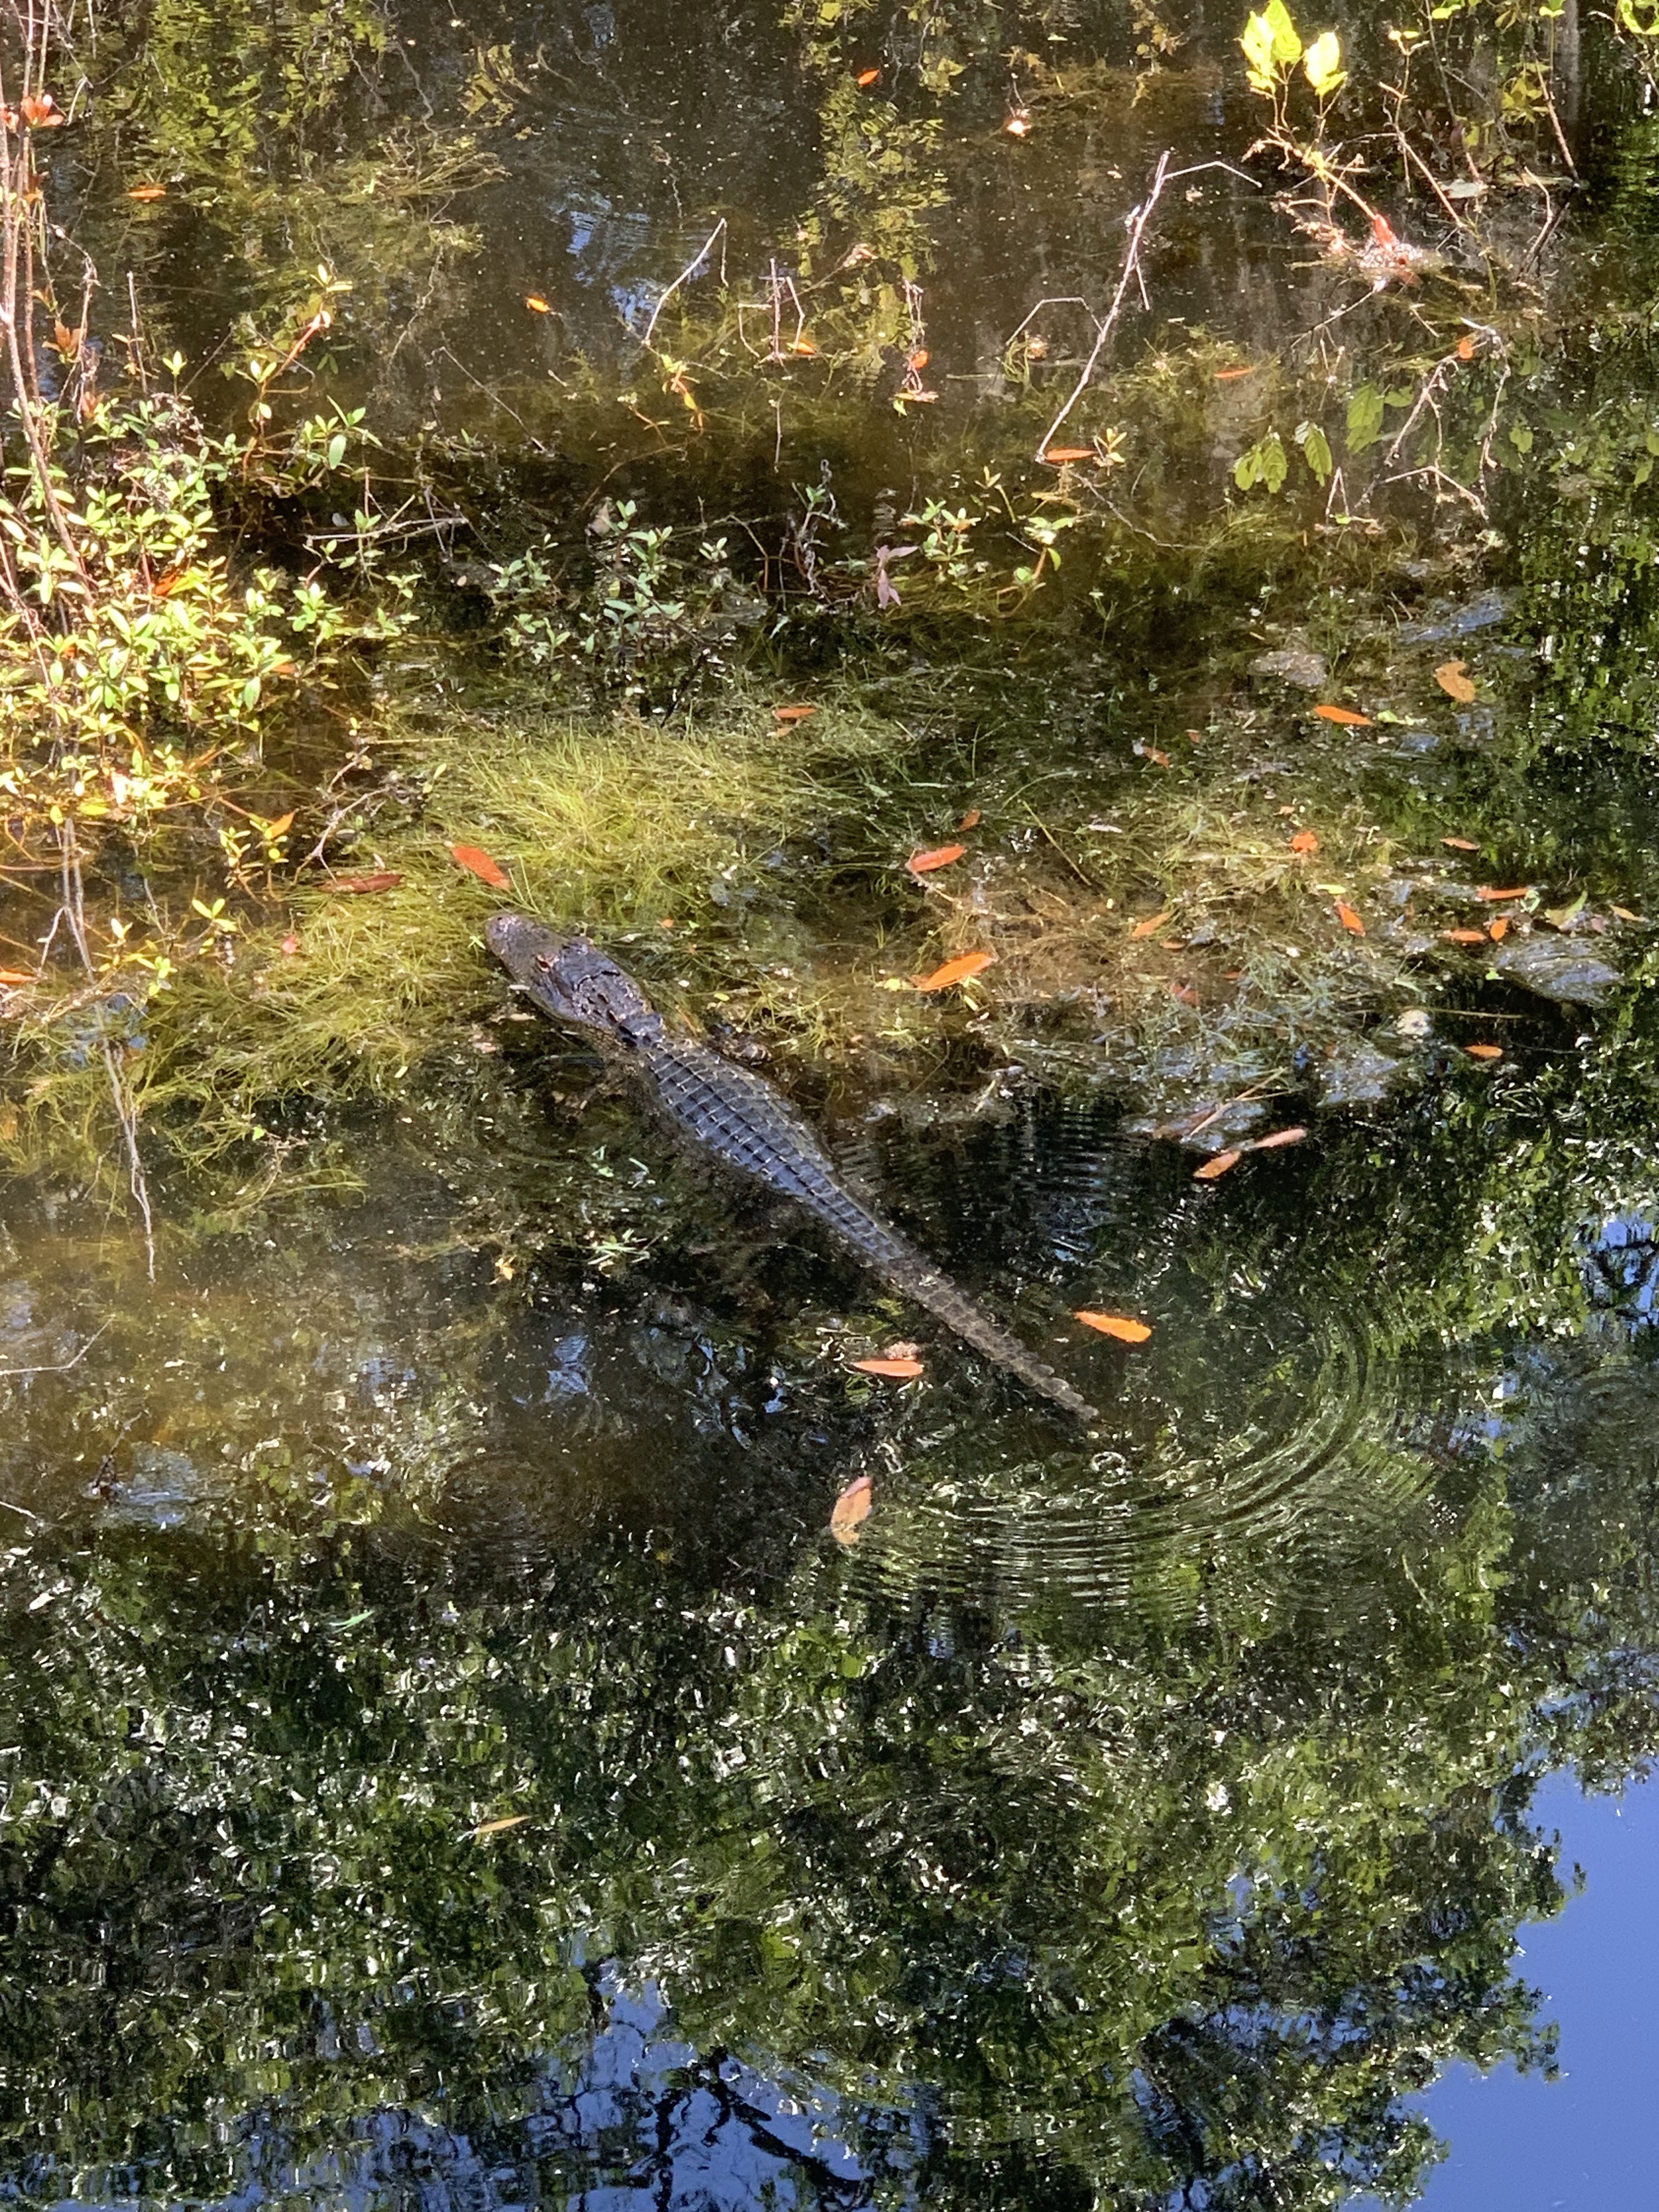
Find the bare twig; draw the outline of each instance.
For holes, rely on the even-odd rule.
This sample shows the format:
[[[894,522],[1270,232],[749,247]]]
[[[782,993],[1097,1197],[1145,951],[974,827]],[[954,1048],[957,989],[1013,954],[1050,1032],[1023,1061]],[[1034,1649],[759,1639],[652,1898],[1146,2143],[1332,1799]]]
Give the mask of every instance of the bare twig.
[[[641,339],[642,346],[650,347],[659,316],[669,298],[699,271],[717,240],[722,239],[727,229],[726,218],[721,217],[697,253],[665,289],[656,302]],[[725,282],[725,260],[722,253],[721,282]]]
[[[57,1364],[46,1364],[0,1370],[0,1380],[28,1379],[40,1375],[66,1373],[76,1366],[112,1325],[106,1322],[95,1330],[69,1359]],[[14,1506],[10,1509],[21,1513],[27,1510]],[[27,1515],[32,1519],[39,1516]]]

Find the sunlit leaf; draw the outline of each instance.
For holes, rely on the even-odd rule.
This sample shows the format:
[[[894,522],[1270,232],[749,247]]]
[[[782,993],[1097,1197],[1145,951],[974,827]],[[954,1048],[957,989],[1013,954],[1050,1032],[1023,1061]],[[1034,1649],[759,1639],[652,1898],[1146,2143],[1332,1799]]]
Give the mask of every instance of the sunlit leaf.
[[[1340,40],[1335,31],[1327,30],[1315,39],[1304,57],[1304,70],[1310,84],[1317,97],[1322,100],[1330,97],[1345,82]]]
[[[1628,924],[1640,924],[1642,918],[1633,912],[1621,906],[1614,904],[1610,906],[1610,911],[1615,918]]]
[[[858,1541],[861,1525],[869,1516],[873,1506],[873,1492],[872,1480],[867,1475],[859,1477],[844,1489],[835,1502],[830,1522],[830,1532],[836,1541],[844,1547],[850,1547]]]
[[[13,986],[33,983],[39,979],[30,971],[22,971],[0,968],[0,985]]]
[[[1508,916],[1501,916],[1495,919],[1489,926],[1487,934],[1493,941],[1500,941],[1508,933],[1511,925]]]
[[[855,1370],[891,1379],[911,1380],[920,1376],[925,1370],[921,1358],[908,1355],[900,1356],[881,1355],[853,1361],[849,1364]]]
[[[980,973],[995,961],[996,954],[988,951],[977,951],[962,956],[945,963],[924,978],[916,981],[915,988],[921,992],[931,993],[943,990]]]
[[[1305,855],[1316,854],[1320,848],[1320,842],[1316,833],[1308,830],[1296,832],[1290,841],[1290,850],[1294,854]]]
[[[373,894],[388,891],[400,886],[404,878],[398,872],[383,871],[380,872],[332,878],[326,886],[331,891],[357,895]]]
[[[1449,929],[1442,933],[1444,939],[1454,943],[1467,945],[1480,945],[1488,942],[1485,930],[1464,927]]]
[[[167,186],[158,182],[146,182],[128,189],[125,196],[133,200],[142,203],[153,203],[167,197]]]
[[[1343,726],[1371,726],[1371,718],[1358,711],[1336,704],[1322,702],[1312,708],[1315,715],[1334,724]]]
[[[1152,1333],[1151,1326],[1138,1319],[1090,1310],[1079,1310],[1073,1317],[1091,1328],[1127,1344],[1138,1344],[1146,1341]]]
[[[291,959],[299,953],[301,941],[296,932],[289,931],[282,938],[279,949],[283,957]]]
[[[1154,935],[1166,926],[1173,918],[1174,909],[1166,908],[1161,912],[1134,925],[1130,933],[1131,939],[1145,939]]]
[[[526,1813],[492,1820],[480,1824],[468,1832],[472,1838],[477,1839],[510,1830],[530,1820],[532,1816]]]
[[[550,302],[541,295],[533,294],[525,296],[525,306],[532,312],[539,314],[548,314],[552,312]]]
[[[1434,672],[1437,683],[1449,696],[1460,703],[1467,704],[1474,702],[1477,696],[1477,687],[1466,673],[1466,664],[1461,659],[1441,664]]]
[[[1488,1043],[1474,1043],[1464,1048],[1468,1055],[1482,1060],[1496,1060],[1503,1056],[1501,1047]]]
[[[1254,364],[1226,368],[1214,371],[1214,381],[1231,381],[1249,377],[1256,372]]]
[[[1453,850],[1477,854],[1481,849],[1479,844],[1474,841],[1459,836],[1447,836],[1441,840],[1443,845]]]
[[[979,826],[982,819],[981,810],[976,806],[968,810],[956,826],[960,833],[969,831]]]
[[[1532,888],[1528,884],[1516,887],[1500,888],[1486,886],[1479,887],[1475,894],[1477,900],[1490,903],[1504,902],[1525,897]]]
[[[913,874],[927,873],[952,864],[964,855],[966,848],[957,842],[937,848],[915,853],[905,865]]]
[[[488,853],[475,846],[457,842],[449,846],[451,856],[459,866],[496,890],[511,890],[513,887],[511,878]]]
[[[1060,465],[1090,461],[1096,458],[1095,449],[1091,447],[1054,447],[1046,450],[1042,457],[1044,461],[1051,465]]]
[[[781,723],[793,723],[801,721],[817,714],[819,710],[816,704],[803,703],[775,706],[773,710],[775,719]]]
[[[1237,1165],[1243,1155],[1243,1148],[1231,1148],[1218,1152],[1194,1170],[1194,1179],[1209,1181],[1218,1179]]]
[[[1466,362],[1474,359],[1476,349],[1475,342],[1473,335],[1465,335],[1459,342],[1455,349],[1457,358]]]
[[[860,88],[866,88],[878,82],[881,73],[879,68],[870,68],[859,74],[854,81]]]
[[[1363,936],[1366,933],[1364,922],[1357,910],[1345,901],[1339,899],[1334,902],[1335,913],[1344,929],[1357,936]]]

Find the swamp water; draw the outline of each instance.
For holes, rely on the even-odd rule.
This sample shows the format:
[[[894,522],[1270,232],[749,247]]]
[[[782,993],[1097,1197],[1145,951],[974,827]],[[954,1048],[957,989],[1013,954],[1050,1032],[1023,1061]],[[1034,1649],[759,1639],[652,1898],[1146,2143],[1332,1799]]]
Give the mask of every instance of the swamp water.
[[[1322,230],[1309,164],[1248,152],[1272,116],[1214,9],[664,3],[271,12],[182,5],[101,27],[88,115],[53,149],[54,183],[114,296],[132,269],[151,343],[211,363],[331,270],[342,285],[315,389],[374,422],[383,456],[270,536],[406,530],[422,620],[268,739],[245,797],[379,890],[331,890],[316,865],[241,892],[214,951],[215,838],[108,841],[87,862],[90,922],[203,908],[206,943],[164,990],[112,988],[18,1027],[0,1208],[0,1510],[4,1547],[0,2176],[20,2203],[1306,2207],[1413,2195],[1432,2162],[1421,2094],[1452,2061],[1551,2063],[1549,2012],[1512,1970],[1519,1932],[1571,1886],[1531,1801],[1547,1777],[1618,1789],[1655,1747],[1659,1273],[1653,779],[1659,122],[1638,32],[1480,9],[1405,128],[1442,197],[1403,191],[1376,87],[1401,60],[1370,10],[1334,9],[1384,225]],[[512,1010],[477,934],[500,896],[451,863],[450,840],[491,854],[527,905],[596,927],[663,1001],[777,1078],[915,1238],[1104,1410],[1087,1436],[932,1329],[800,1226],[699,1176],[566,1039]],[[155,1264],[92,1093],[112,1039],[135,1087]],[[1162,153],[1174,163],[1109,345],[1061,431]],[[55,898],[34,862],[4,872],[7,945],[38,946]],[[904,1382],[851,1364],[915,1337],[924,1374]],[[957,991],[911,979],[979,948],[995,960]],[[874,1508],[838,1542],[830,1508],[862,1478]],[[1146,1323],[1132,1345],[1080,1328],[1079,1309]]]

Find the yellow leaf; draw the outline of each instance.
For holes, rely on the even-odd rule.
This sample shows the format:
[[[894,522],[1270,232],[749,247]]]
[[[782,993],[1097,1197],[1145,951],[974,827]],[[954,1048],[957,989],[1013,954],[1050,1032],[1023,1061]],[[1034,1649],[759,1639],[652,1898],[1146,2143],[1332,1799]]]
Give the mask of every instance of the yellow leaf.
[[[830,1522],[830,1534],[840,1545],[849,1547],[859,1540],[860,1525],[868,1518],[873,1505],[872,1483],[868,1476],[860,1476],[847,1487],[836,1500]]]
[[[1340,39],[1334,31],[1328,30],[1319,35],[1307,49],[1303,64],[1309,82],[1317,97],[1322,100],[1332,95],[1346,79],[1342,66]]]
[[[1152,1332],[1150,1325],[1133,1318],[1087,1310],[1079,1310],[1073,1316],[1089,1328],[1127,1344],[1139,1344],[1148,1340]]]
[[[1434,672],[1437,682],[1449,696],[1460,703],[1467,704],[1474,702],[1477,696],[1476,686],[1466,673],[1466,664],[1461,659],[1441,664]]]

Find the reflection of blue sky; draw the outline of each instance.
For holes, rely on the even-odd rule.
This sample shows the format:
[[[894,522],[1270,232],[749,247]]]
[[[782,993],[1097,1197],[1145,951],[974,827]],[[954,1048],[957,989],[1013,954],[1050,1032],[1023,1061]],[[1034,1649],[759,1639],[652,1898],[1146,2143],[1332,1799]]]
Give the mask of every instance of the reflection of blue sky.
[[[1561,2080],[1553,2082],[1504,2067],[1488,2078],[1458,2066],[1423,2100],[1427,2118],[1451,2149],[1425,2191],[1425,2212],[1633,2212],[1659,2203],[1659,2166],[1653,2146],[1653,2120],[1659,2098],[1659,1782],[1635,1787],[1621,1800],[1585,1800],[1567,1777],[1544,1784],[1532,1815],[1543,1830],[1560,1829],[1564,1873],[1582,1863],[1588,1886],[1557,1920],[1523,1929],[1516,1972],[1546,1994],[1540,2017],[1559,2022]]]
[[[729,2057],[703,2058],[674,2034],[669,2012],[654,1987],[625,1990],[607,1971],[599,1982],[605,2017],[579,2060],[542,2059],[520,2097],[520,2116],[471,2130],[446,2123],[439,2098],[421,2112],[383,2107],[346,2123],[328,2150],[300,2158],[276,2113],[245,2122],[243,2181],[210,2212],[252,2212],[276,2201],[330,2206],[344,2212],[514,2212],[529,2203],[578,2203],[593,2212],[830,2212],[872,2203],[872,2177],[843,2139],[852,2123],[834,2096],[767,2077]],[[888,2201],[900,2201],[919,2146],[914,2124],[890,2113],[878,2123]],[[341,2037],[331,2027],[319,2041],[324,2056],[338,2057]]]

